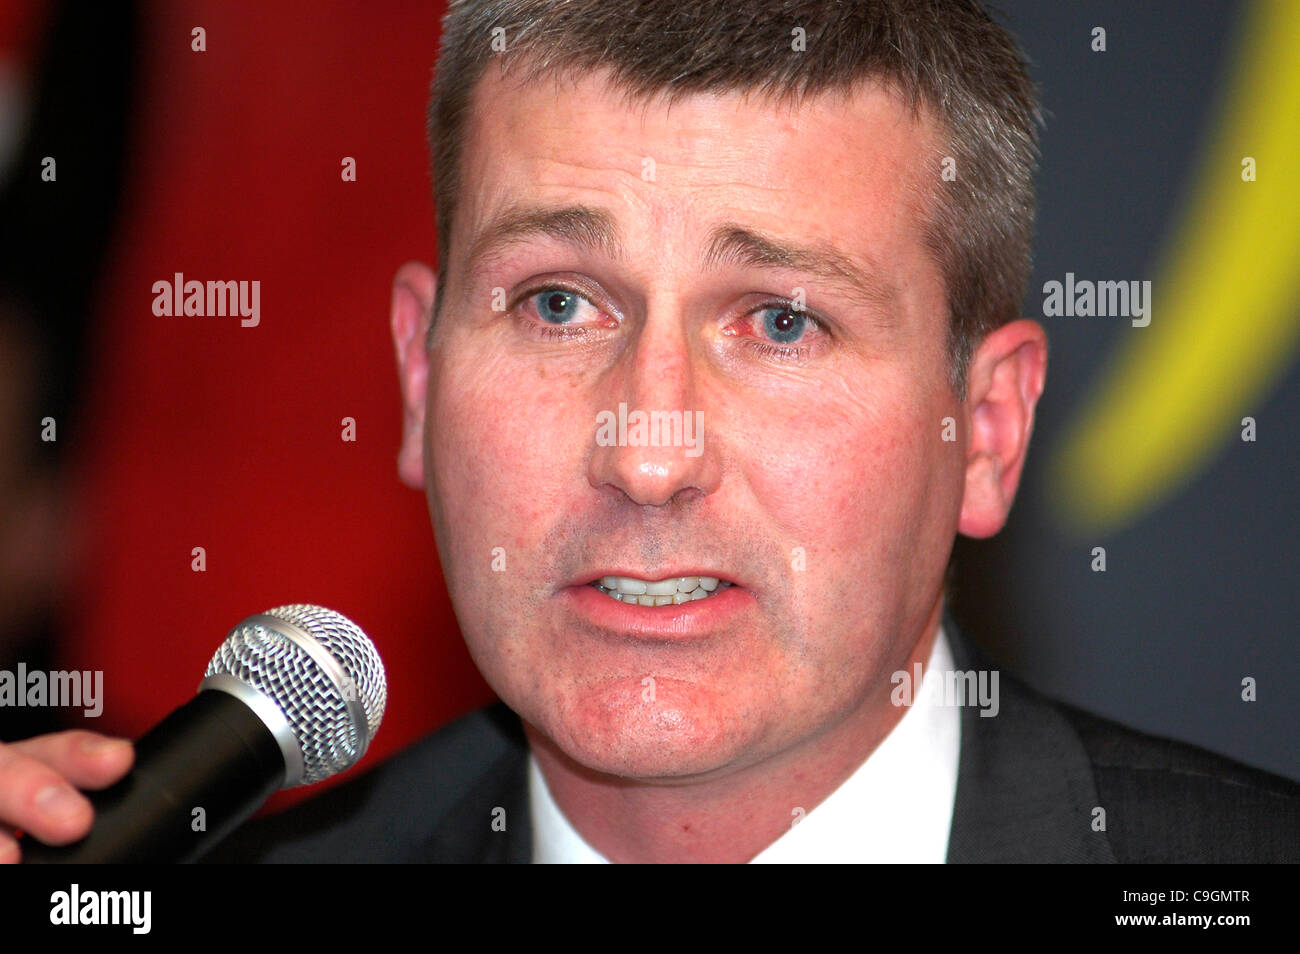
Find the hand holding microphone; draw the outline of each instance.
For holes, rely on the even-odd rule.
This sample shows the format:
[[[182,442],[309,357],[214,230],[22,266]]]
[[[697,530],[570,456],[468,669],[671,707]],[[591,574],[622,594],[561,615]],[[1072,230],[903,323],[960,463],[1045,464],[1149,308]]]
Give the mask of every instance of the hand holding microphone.
[[[20,844],[24,862],[165,862],[197,859],[250,816],[275,789],[312,783],[346,770],[361,758],[379,726],[387,699],[384,671],[372,644],[354,623],[329,610],[298,603],[241,621],[214,655],[196,698],[171,714],[137,743],[132,767],[129,746],[89,732],[60,733],[0,747],[0,820],[31,835]],[[73,807],[51,815],[38,796],[51,789],[65,792]],[[89,787],[112,786],[91,796],[95,820],[91,826],[89,805],[70,786]],[[90,833],[74,843],[57,848],[34,841],[61,842],[84,834]],[[0,861],[4,858],[7,836],[0,835]]]

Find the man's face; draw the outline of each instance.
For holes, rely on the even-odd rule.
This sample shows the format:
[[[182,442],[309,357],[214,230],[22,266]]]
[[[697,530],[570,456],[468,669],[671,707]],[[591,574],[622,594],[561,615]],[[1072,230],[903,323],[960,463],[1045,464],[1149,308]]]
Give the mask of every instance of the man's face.
[[[901,668],[937,613],[944,571],[962,507],[963,443],[941,441],[944,417],[964,418],[947,382],[945,288],[922,234],[939,169],[938,132],[878,86],[785,108],[765,99],[713,94],[630,105],[594,74],[572,84],[521,87],[490,72],[476,91],[462,158],[463,183],[440,315],[429,356],[424,472],[443,567],[461,627],[475,661],[498,695],[570,757],[594,770],[644,779],[724,774],[806,743],[845,720],[886,706],[890,673]],[[646,607],[615,600],[591,584],[611,575],[634,578],[715,577],[735,585],[678,605]],[[617,418],[621,404],[631,413],[675,412],[704,426],[695,446],[601,438],[601,413]],[[493,226],[511,211],[574,209],[599,213],[550,220],[552,226],[492,242]]]

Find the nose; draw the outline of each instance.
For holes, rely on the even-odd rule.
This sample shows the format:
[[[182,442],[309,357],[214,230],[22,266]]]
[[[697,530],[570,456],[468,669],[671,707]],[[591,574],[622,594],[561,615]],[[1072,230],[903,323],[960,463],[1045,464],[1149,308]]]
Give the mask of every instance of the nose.
[[[650,314],[636,337],[607,377],[606,402],[596,416],[594,446],[589,465],[589,482],[593,487],[619,493],[638,505],[657,507],[707,496],[717,489],[721,473],[718,443],[709,436],[709,415],[700,400],[699,375],[686,332],[679,320]]]

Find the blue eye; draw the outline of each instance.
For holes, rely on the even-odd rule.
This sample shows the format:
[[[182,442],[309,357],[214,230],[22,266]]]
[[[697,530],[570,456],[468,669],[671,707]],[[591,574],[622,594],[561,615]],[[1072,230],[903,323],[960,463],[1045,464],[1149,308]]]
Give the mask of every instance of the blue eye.
[[[803,336],[808,320],[803,312],[784,307],[770,307],[763,310],[762,319],[764,333],[774,341],[783,344],[789,344],[797,341]]]
[[[551,324],[567,324],[574,318],[583,299],[574,293],[561,289],[547,289],[533,296],[539,317]]]

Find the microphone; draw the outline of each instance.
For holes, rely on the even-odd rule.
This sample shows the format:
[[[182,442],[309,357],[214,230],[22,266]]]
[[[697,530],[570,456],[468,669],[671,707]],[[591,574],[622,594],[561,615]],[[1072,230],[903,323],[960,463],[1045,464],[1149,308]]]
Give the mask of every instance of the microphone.
[[[21,849],[24,863],[164,863],[196,860],[247,819],[275,790],[319,781],[352,767],[364,754],[382,719],[387,695],[384,668],[372,643],[355,624],[342,615],[317,606],[298,604],[276,608],[239,622],[213,656],[195,698],[169,715],[137,743],[134,767],[122,780],[102,792],[87,793],[97,814],[91,832],[81,841],[62,847],[47,846],[25,836]]]

